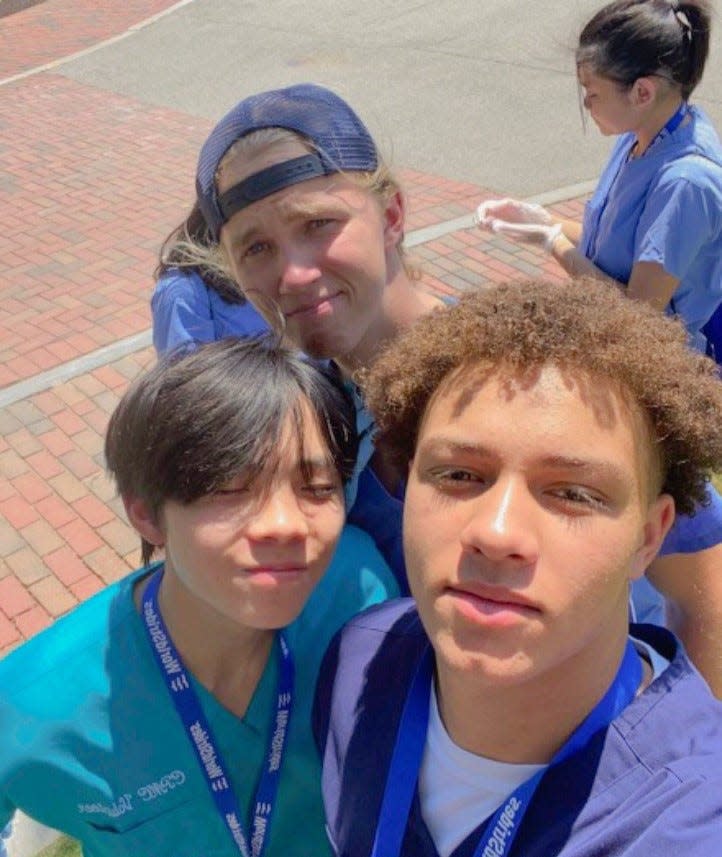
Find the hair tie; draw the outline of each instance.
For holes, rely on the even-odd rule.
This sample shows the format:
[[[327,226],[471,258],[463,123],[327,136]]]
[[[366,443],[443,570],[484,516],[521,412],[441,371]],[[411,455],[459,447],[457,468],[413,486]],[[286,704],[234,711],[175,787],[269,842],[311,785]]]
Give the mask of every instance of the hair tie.
[[[684,38],[691,43],[692,39],[692,27],[688,17],[685,12],[681,10],[676,3],[672,6],[675,17],[682,29]]]

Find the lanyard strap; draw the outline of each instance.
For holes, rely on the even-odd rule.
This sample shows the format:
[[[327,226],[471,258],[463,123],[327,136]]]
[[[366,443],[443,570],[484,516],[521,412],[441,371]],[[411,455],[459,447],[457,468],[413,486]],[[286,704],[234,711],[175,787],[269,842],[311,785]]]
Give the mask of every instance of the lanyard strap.
[[[667,121],[663,127],[655,136],[648,149],[662,138],[672,134],[680,125],[688,113],[688,105],[686,101],[682,102],[671,118]]]
[[[428,645],[415,673],[402,714],[390,765],[373,846],[372,857],[399,857],[401,851],[425,746],[429,713],[429,701],[434,662],[432,647]],[[628,640],[619,670],[604,696],[551,760],[550,767],[559,763],[584,747],[596,732],[608,726],[634,698],[642,677],[641,663],[632,642]],[[494,814],[484,828],[473,857],[508,857],[525,813],[545,772],[545,768],[520,785]]]
[[[161,568],[150,579],[143,597],[142,616],[155,658],[173,703],[196,755],[218,812],[227,828],[242,857],[261,857],[266,846],[280,778],[281,765],[289,727],[293,699],[294,667],[292,655],[282,634],[278,634],[280,656],[276,711],[274,715],[274,727],[269,739],[266,760],[256,794],[250,847],[242,822],[242,817],[216,741],[181,658],[175,647],[159,610],[158,593],[163,573]]]
[[[644,152],[640,157],[644,157],[648,151],[660,141],[673,133],[680,125],[688,113],[688,106],[687,102],[683,101],[675,112],[654,137],[650,142]],[[632,160],[631,153],[636,145],[636,141],[627,154],[627,160]]]

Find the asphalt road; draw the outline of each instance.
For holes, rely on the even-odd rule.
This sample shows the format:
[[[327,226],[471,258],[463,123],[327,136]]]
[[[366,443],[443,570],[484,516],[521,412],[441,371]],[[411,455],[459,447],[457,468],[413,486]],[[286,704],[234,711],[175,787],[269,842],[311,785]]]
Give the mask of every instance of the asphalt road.
[[[595,179],[611,143],[600,136],[592,124],[585,130],[581,120],[573,57],[578,31],[600,4],[597,0],[424,0],[390,3],[386,0],[315,0],[193,0],[128,38],[62,66],[62,73],[78,80],[202,117],[217,118],[245,94],[309,79],[333,87],[356,107],[396,166],[412,168],[518,195],[532,195]],[[722,127],[722,36],[718,26],[706,77],[696,100],[710,112],[718,127]]]

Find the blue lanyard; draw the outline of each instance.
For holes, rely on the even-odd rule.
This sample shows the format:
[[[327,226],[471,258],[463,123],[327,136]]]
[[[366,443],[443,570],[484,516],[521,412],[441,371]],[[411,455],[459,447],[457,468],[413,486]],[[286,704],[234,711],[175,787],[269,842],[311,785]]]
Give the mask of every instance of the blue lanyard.
[[[274,728],[269,740],[267,759],[256,794],[250,848],[241,819],[241,814],[214,737],[180,656],[175,647],[160,613],[158,602],[158,592],[163,573],[162,568],[150,578],[143,598],[142,615],[154,655],[174,705],[197,757],[217,809],[242,857],[261,857],[266,846],[280,778],[281,765],[290,722],[293,696],[294,668],[292,655],[282,634],[278,634],[280,653],[280,663],[276,711],[274,715]]]
[[[686,101],[682,101],[679,107],[672,116],[665,124],[655,136],[647,148],[647,151],[658,142],[665,137],[672,134],[680,125],[688,113],[688,105]]]
[[[416,672],[404,706],[384,792],[372,853],[372,857],[399,857],[417,784],[426,738],[429,714],[429,702],[434,665],[433,650],[428,645]],[[585,746],[596,732],[608,726],[633,700],[642,678],[641,664],[633,644],[628,640],[620,668],[605,695],[551,760],[549,767],[558,764]],[[541,779],[546,772],[546,767],[520,785],[496,812],[485,827],[473,857],[508,857],[520,825]]]
[[[670,135],[678,128],[688,113],[688,106],[687,102],[683,101],[675,112],[650,142],[645,151],[640,157],[644,157],[658,142]],[[636,144],[636,140],[627,153],[624,163],[632,160],[631,152]],[[621,166],[618,175],[621,170]]]

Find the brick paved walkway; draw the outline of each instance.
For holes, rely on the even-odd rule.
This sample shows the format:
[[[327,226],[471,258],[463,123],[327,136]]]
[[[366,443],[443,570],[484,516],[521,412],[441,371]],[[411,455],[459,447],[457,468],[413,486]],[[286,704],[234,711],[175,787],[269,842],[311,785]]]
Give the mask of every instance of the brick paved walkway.
[[[149,299],[157,250],[165,234],[183,217],[191,202],[196,152],[210,123],[180,112],[152,106],[45,72],[0,87],[0,260],[0,390],[150,327]],[[0,409],[0,656],[79,602],[139,564],[138,543],[103,472],[102,439],[108,417],[129,381],[155,359],[148,347],[74,379]],[[50,0],[0,20],[0,76],[8,76],[106,39],[173,4],[159,0],[119,4],[74,0]],[[449,294],[515,277],[561,275],[557,267],[540,253],[470,230],[460,230],[416,247],[411,254],[421,263],[426,287]],[[488,192],[478,187],[406,169],[401,172],[409,197],[408,232],[468,215]],[[556,207],[567,216],[581,216],[581,199]]]
[[[0,79],[4,79],[54,61],[62,59],[79,51],[90,48],[107,39],[117,36],[146,19],[174,5],[177,0],[56,0],[47,1],[0,19]]]

